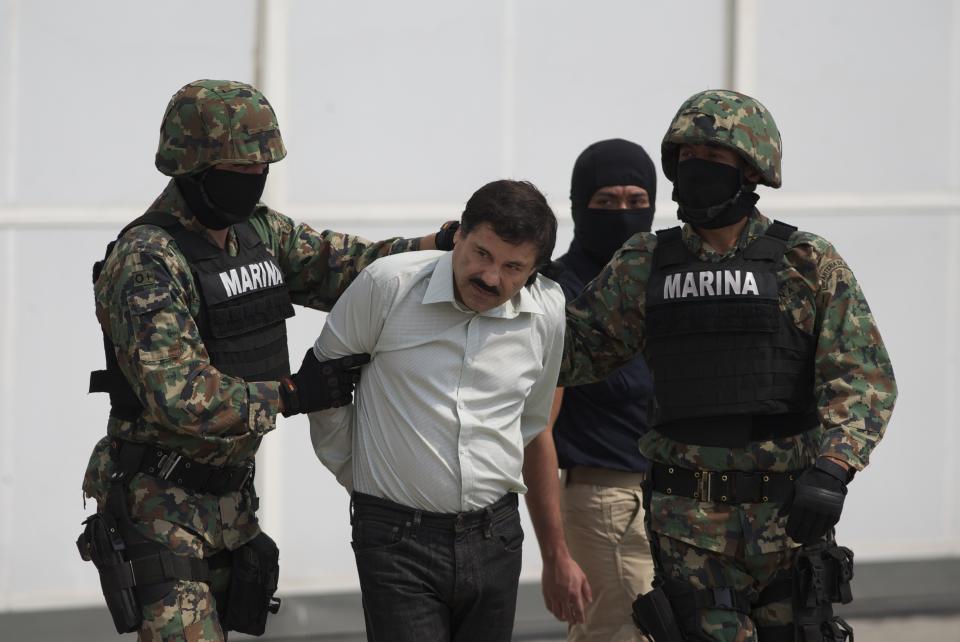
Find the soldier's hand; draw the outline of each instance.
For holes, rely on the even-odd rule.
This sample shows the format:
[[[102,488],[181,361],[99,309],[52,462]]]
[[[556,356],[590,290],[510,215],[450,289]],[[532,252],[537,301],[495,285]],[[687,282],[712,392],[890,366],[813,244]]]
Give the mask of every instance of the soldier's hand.
[[[453,249],[454,245],[454,236],[460,225],[459,221],[453,220],[444,223],[434,237],[436,247],[438,250],[449,251]]]
[[[799,544],[811,544],[821,539],[839,520],[847,491],[846,482],[846,473],[841,466],[821,457],[814,466],[800,475],[794,485],[794,492],[781,509],[780,514],[787,514],[786,534]]]
[[[350,355],[337,359],[320,362],[311,347],[307,352],[298,372],[281,380],[280,392],[283,403],[283,416],[288,416],[347,405],[351,402],[353,390],[360,377],[359,367],[369,362],[371,357],[367,354]]]

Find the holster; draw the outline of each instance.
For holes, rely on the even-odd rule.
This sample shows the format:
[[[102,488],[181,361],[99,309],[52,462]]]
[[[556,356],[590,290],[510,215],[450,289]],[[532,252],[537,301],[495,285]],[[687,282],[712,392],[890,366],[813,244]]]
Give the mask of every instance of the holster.
[[[123,484],[116,480],[109,489],[104,509],[83,521],[84,529],[76,541],[82,559],[93,562],[99,573],[102,590],[117,632],[121,634],[136,631],[142,622],[142,605],[158,601],[167,595],[178,580],[209,582],[209,566],[206,560],[176,555],[161,544],[150,540],[139,533],[127,513]]]
[[[281,600],[274,597],[278,585],[279,569],[279,553],[277,545],[269,536],[262,532],[260,534],[233,552],[228,603],[224,623],[226,629],[259,636],[264,633],[268,613],[278,613]]]
[[[669,600],[662,588],[658,587],[647,593],[637,597],[633,604],[633,620],[640,632],[656,642],[684,642],[683,634],[677,622]]]
[[[142,613],[139,602],[133,588],[135,584],[132,568],[125,556],[126,545],[120,537],[116,521],[111,517],[100,512],[87,518],[83,523],[85,527],[76,543],[83,561],[93,561],[99,573],[102,590],[117,632],[121,634],[136,631],[142,622]]]
[[[853,642],[853,630],[842,618],[833,615],[832,603],[846,604],[853,600],[850,582],[853,576],[853,554],[850,549],[831,542],[825,545],[806,547],[798,554],[794,576],[794,611],[796,638],[797,642]]]

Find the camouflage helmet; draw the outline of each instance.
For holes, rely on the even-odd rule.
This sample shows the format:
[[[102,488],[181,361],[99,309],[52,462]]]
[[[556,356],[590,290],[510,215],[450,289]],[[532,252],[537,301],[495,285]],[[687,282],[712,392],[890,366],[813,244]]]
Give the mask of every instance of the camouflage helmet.
[[[727,90],[708,90],[695,94],[683,103],[671,123],[661,145],[662,169],[669,180],[675,181],[680,146],[686,144],[704,144],[720,146],[738,153],[746,162],[761,174],[760,183],[776,188],[781,186],[781,137],[772,115],[760,102],[746,95]]]
[[[154,165],[167,176],[179,176],[197,173],[219,163],[228,163],[244,165],[277,162],[287,155],[278,126],[276,114],[263,94],[249,84],[223,80],[198,80],[183,87],[172,97],[166,109],[160,129],[160,138]]]

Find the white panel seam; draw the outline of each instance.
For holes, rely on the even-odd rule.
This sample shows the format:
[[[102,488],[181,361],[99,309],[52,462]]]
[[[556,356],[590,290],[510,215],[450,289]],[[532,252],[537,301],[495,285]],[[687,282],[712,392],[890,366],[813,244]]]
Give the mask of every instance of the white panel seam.
[[[501,44],[501,132],[500,173],[502,177],[511,177],[515,169],[516,123],[516,9],[514,0],[502,0]]]
[[[732,89],[750,95],[755,95],[758,83],[759,39],[759,2],[755,0],[735,0],[733,13],[732,74]]]
[[[20,0],[7,0],[5,12],[0,11],[5,17],[6,28],[3,35],[6,45],[8,61],[6,73],[5,89],[7,108],[5,139],[6,157],[6,178],[1,201],[15,202],[18,196],[19,164],[18,146],[20,137],[19,133],[20,71]]]
[[[942,509],[941,518],[945,533],[960,536],[960,522],[957,504],[960,499],[957,488],[960,483],[960,468],[955,464],[960,453],[960,442],[956,434],[958,423],[955,403],[958,393],[960,359],[956,330],[960,325],[960,298],[957,294],[960,290],[960,256],[956,250],[960,245],[960,219],[952,216],[948,221],[948,247],[954,251],[948,251],[945,292],[952,294],[946,297],[947,306],[945,323],[946,331],[944,351],[946,357],[944,367],[944,392],[942,436],[942,472],[944,476]]]
[[[259,20],[255,34],[257,41],[255,47],[257,77],[254,82],[271,103],[284,132],[282,114],[288,98],[287,63],[289,4],[286,0],[257,0],[255,19]],[[257,476],[261,505],[259,518],[265,531],[276,541],[282,541],[283,515],[288,508],[284,502],[284,481],[282,473],[283,444],[286,432],[279,425],[262,440],[257,457],[258,472]],[[274,204],[279,211],[284,211],[288,195],[286,173],[274,165],[265,190],[264,201]],[[292,367],[299,367],[299,363],[291,363]]]
[[[14,389],[17,357],[16,303],[19,299],[17,286],[18,258],[16,238],[17,231],[7,230],[3,238],[3,276],[5,296],[2,325],[0,329],[0,347],[3,357],[0,361],[0,510],[8,517],[0,521],[0,607],[0,612],[8,610],[13,596],[10,584],[11,564],[8,558],[17,545],[13,537],[13,528],[18,521],[13,514],[14,455],[10,433],[13,429],[13,412],[15,393]]]
[[[800,213],[843,212],[857,215],[930,213],[941,211],[945,214],[960,213],[960,193],[951,191],[878,194],[864,193],[765,194],[762,201],[761,211],[770,216],[777,216],[782,212]],[[451,214],[462,210],[462,203],[445,202],[403,203],[389,202],[348,203],[322,202],[277,204],[276,209],[296,219],[343,221],[362,223],[437,223],[451,218]],[[0,227],[45,228],[53,227],[86,228],[129,222],[131,206],[4,206],[0,205]],[[561,219],[565,219],[570,203],[565,200],[554,200],[549,203]],[[657,200],[657,210],[662,215],[673,215],[676,205],[668,199]]]
[[[948,74],[948,108],[947,113],[953,116],[946,118],[949,133],[948,154],[948,174],[949,186],[956,190],[960,190],[960,123],[956,117],[960,112],[960,0],[952,0],[951,5],[951,14],[949,34],[949,51]]]

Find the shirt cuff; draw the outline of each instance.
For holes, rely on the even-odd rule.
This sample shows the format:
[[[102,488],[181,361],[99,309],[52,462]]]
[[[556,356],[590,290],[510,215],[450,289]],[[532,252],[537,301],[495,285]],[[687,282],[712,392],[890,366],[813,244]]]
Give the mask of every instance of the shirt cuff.
[[[280,411],[280,401],[279,382],[273,381],[265,382],[253,382],[247,384],[249,404],[248,425],[248,430],[257,435],[262,435],[276,428],[276,418]]]
[[[847,464],[852,470],[861,471],[867,464],[866,459],[860,456],[862,448],[856,439],[843,432],[838,433],[828,433],[822,441],[820,450],[818,454],[821,457],[830,457],[841,461]]]

